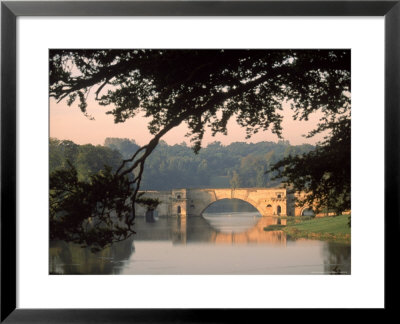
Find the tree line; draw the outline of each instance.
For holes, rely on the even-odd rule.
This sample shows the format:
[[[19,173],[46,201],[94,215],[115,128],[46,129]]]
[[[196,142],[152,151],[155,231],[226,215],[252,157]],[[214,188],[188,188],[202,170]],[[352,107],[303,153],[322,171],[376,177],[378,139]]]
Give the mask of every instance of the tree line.
[[[223,188],[256,187],[275,187],[281,185],[281,179],[273,177],[277,174],[267,173],[272,166],[286,157],[300,155],[311,152],[315,147],[308,144],[293,146],[287,141],[280,141],[276,143],[267,141],[256,143],[235,142],[228,145],[223,145],[219,142],[210,143],[197,154],[185,143],[170,145],[162,140],[147,161],[143,174],[141,190],[167,190],[177,188]],[[126,159],[140,147],[134,140],[125,138],[106,138],[104,144],[95,146],[90,144],[80,145],[68,140],[61,140],[50,138],[50,172],[67,167],[69,162],[77,169],[78,179],[83,181],[88,180],[89,176],[97,173],[107,165],[114,171],[119,167],[122,159]]]

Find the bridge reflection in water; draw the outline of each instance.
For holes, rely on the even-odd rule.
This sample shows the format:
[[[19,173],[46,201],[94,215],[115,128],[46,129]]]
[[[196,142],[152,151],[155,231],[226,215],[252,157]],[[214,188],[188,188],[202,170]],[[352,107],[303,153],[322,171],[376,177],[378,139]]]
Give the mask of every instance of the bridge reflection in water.
[[[145,217],[137,217],[136,222],[136,232],[134,238],[118,243],[97,253],[92,253],[88,248],[82,249],[79,245],[62,242],[50,242],[49,273],[54,274],[316,274],[331,273],[338,269],[343,273],[350,274],[350,245],[313,240],[289,240],[282,231],[263,231],[266,226],[279,223],[279,218],[269,217],[245,217],[232,215],[228,217],[215,215],[206,218],[200,217],[161,217],[152,223],[147,223]],[[244,218],[248,219],[248,228],[240,232],[237,228],[244,229]],[[232,221],[227,227],[227,221]]]
[[[179,216],[167,217],[161,217],[154,223],[149,224],[144,222],[143,218],[138,218],[136,222],[136,230],[135,241],[158,240],[169,240],[176,244],[189,244],[195,242],[205,242],[219,244],[256,244],[264,243],[280,245],[286,245],[286,234],[282,231],[265,231],[264,228],[270,225],[280,224],[285,225],[287,220],[274,217],[254,217],[254,213],[248,213],[253,215],[253,217],[249,217],[249,221],[255,223],[249,228],[241,232],[237,232],[234,230],[226,232],[212,226],[212,222],[207,221],[204,217],[183,217]]]

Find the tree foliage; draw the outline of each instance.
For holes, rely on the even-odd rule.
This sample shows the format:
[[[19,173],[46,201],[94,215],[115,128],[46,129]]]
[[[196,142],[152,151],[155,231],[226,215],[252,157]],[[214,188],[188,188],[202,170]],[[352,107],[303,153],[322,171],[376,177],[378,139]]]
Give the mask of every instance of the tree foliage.
[[[83,246],[88,246],[93,250],[100,250],[110,243],[124,240],[134,234],[131,196],[132,192],[128,177],[118,177],[114,175],[121,162],[122,156],[118,150],[98,145],[80,145],[68,140],[60,140],[50,137],[49,148],[50,190],[50,239],[58,239],[79,244]],[[156,200],[138,196],[135,202],[154,210],[160,202]],[[120,140],[106,141],[111,146]]]
[[[68,169],[70,164],[76,168],[79,181],[80,180],[88,180],[91,175],[95,174],[104,169],[105,165],[110,166],[113,172],[115,172],[119,166],[123,157],[118,150],[104,146],[99,145],[95,146],[90,144],[83,145],[79,145],[69,140],[59,140],[54,138],[50,138],[49,145],[49,167],[50,173],[58,169],[66,168]]]
[[[330,135],[311,152],[301,155],[290,155],[272,166],[272,170],[277,172],[276,178],[283,178],[285,183],[294,189],[299,191],[299,189],[305,193],[305,197],[297,202],[301,206],[307,205],[315,208],[317,212],[324,208],[340,213],[351,208],[351,133],[351,129],[350,118],[343,117],[336,122],[330,122],[320,126],[320,130],[331,129]]]
[[[90,175],[88,181],[79,181],[76,168],[70,164],[68,168],[56,170],[50,176],[50,239],[59,239],[76,243],[84,247],[89,246],[94,250],[101,249],[111,242],[124,240],[134,234],[130,201],[131,192],[127,179],[116,176],[112,172],[110,167],[106,167],[98,173]]]
[[[273,174],[265,174],[266,169],[290,154],[298,155],[310,152],[316,147],[308,144],[293,146],[286,141],[249,143],[241,142],[234,142],[228,145],[223,145],[218,142],[211,143],[207,146],[203,147],[199,154],[194,154],[190,147],[184,144],[169,145],[161,140],[157,147],[147,159],[145,169],[142,177],[141,190],[169,190],[179,188],[231,188],[234,177],[234,187],[275,187],[281,185],[281,179],[273,179]],[[134,140],[118,138],[105,138],[104,146],[78,145],[70,141],[61,141],[50,138],[50,172],[68,166],[67,160],[76,167],[79,180],[87,180],[89,175],[101,171],[105,165],[111,166],[114,171],[119,167],[122,157],[128,158],[139,147]],[[64,147],[67,142],[75,148],[76,154],[68,154]]]
[[[205,129],[209,127],[213,134],[221,133],[226,134],[228,121],[233,118],[244,128],[249,136],[261,130],[271,129],[277,136],[282,137],[282,101],[291,102],[294,119],[306,120],[313,111],[320,110],[323,114],[322,124],[335,123],[339,117],[349,115],[350,105],[350,51],[346,50],[50,50],[50,96],[59,101],[66,99],[71,106],[77,99],[80,110],[89,117],[87,110],[89,92],[94,93],[99,104],[111,107],[107,113],[112,115],[116,123],[121,123],[141,112],[152,119],[148,126],[153,137],[148,144],[141,147],[122,163],[115,173],[116,177],[124,177],[133,173],[131,199],[135,201],[141,183],[145,161],[165,134],[182,123],[187,124],[194,151],[199,152]]]

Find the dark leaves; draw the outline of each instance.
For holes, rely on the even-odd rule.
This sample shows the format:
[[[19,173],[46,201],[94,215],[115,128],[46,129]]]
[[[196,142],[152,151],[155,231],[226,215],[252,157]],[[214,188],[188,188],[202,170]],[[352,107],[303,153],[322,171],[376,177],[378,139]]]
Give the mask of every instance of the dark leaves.
[[[69,164],[68,168],[57,170],[50,175],[50,238],[63,240],[89,246],[102,248],[108,244],[125,239],[134,233],[132,228],[133,224],[132,211],[130,199],[131,191],[128,179],[116,176],[112,173],[111,168],[107,167],[99,172],[90,176],[89,181],[79,181],[76,168]]]
[[[277,172],[277,177],[282,177],[287,185],[294,191],[299,193],[304,191],[305,195],[299,196],[298,204],[301,206],[307,205],[312,206],[318,211],[324,208],[334,210],[338,213],[351,209],[351,125],[350,118],[343,117],[337,121],[325,124],[320,130],[325,130],[329,129],[331,132],[330,136],[313,151],[303,155],[294,156],[290,155],[274,165],[271,170]]]
[[[153,117],[148,129],[155,135],[172,124],[177,125],[181,122],[188,122],[196,152],[201,144],[203,128],[208,126],[212,128],[213,133],[226,133],[226,122],[231,116],[235,115],[239,124],[246,128],[248,136],[271,127],[274,134],[281,135],[281,117],[278,112],[284,99],[292,103],[295,116],[300,119],[307,119],[311,112],[320,109],[328,116],[349,108],[350,76],[350,51],[341,50],[147,50],[65,50],[50,52],[50,95],[59,100],[67,96],[79,96],[80,100],[79,108],[86,113],[86,102],[82,94],[87,92],[90,87],[95,87],[94,92],[100,104],[115,106],[108,113],[113,115],[117,124],[135,116],[139,110],[143,110],[146,116]],[[98,97],[99,92],[106,84],[107,94]],[[201,120],[201,127],[191,122],[194,117]]]

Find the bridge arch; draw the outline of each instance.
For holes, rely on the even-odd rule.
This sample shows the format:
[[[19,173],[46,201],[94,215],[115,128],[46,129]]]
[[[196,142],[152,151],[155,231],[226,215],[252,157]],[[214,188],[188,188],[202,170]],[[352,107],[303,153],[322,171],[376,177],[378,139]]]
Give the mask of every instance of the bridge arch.
[[[190,188],[188,189],[182,188],[163,191],[153,191],[155,190],[141,191],[149,198],[156,198],[161,202],[156,210],[161,215],[174,215],[178,214],[178,205],[181,209],[181,215],[190,216],[199,216],[214,202],[224,199],[236,199],[241,200],[250,204],[263,216],[277,216],[277,206],[281,206],[281,216],[289,214],[300,216],[301,212],[300,207],[295,206],[291,199],[287,194],[286,189],[282,188],[202,188]],[[146,211],[141,205],[134,205],[137,211],[137,215],[142,214],[144,215]]]
[[[311,208],[308,206],[306,206],[302,208],[301,211],[300,215],[303,216],[315,216],[315,211]]]
[[[263,215],[263,211],[258,208],[256,202],[255,202],[250,199],[244,199],[233,197],[235,198],[222,198],[213,200],[206,203],[203,206],[202,205],[200,211],[201,209],[200,215],[202,215],[206,209],[216,202],[226,200],[237,200],[245,202],[252,206],[261,216]]]

